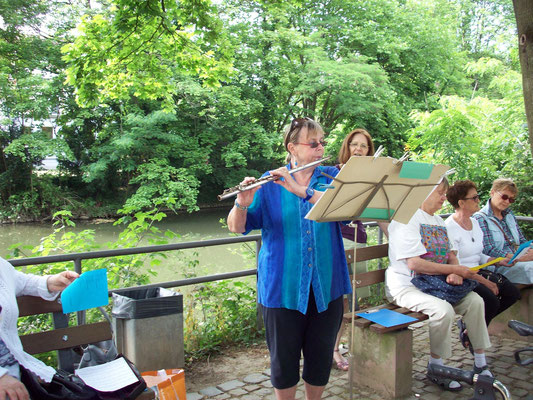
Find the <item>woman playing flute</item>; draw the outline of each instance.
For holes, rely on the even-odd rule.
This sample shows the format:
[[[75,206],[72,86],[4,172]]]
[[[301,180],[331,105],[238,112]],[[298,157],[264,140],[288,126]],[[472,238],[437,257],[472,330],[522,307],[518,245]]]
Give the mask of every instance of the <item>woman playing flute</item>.
[[[331,179],[321,174],[322,170],[332,177],[338,173],[338,168],[319,166],[311,167],[290,175],[288,170],[323,158],[324,149],[324,132],[319,124],[308,118],[296,118],[286,130],[284,144],[288,153],[287,158],[288,165],[266,173],[280,178],[260,187],[239,193],[228,217],[228,226],[231,231],[246,234],[254,229],[261,229],[263,241],[258,260],[258,300],[261,306],[266,332],[266,338],[271,360],[271,380],[277,399],[294,399],[299,378],[299,363],[302,352],[304,359],[302,377],[305,381],[306,399],[320,399],[329,378],[336,335],[341,322],[343,310],[343,295],[351,291],[339,224],[335,222],[319,223],[304,218],[313,205],[322,195],[318,185],[331,183]],[[247,184],[256,180],[247,176],[242,183]]]

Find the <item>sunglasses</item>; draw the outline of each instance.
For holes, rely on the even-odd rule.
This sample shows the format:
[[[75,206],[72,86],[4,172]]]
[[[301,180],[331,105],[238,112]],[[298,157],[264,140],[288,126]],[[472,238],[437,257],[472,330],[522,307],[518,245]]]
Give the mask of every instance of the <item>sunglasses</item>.
[[[307,117],[302,117],[304,118],[297,118],[293,119],[290,126],[289,133],[293,132],[296,129],[300,128],[304,126],[306,122],[311,121],[313,120]]]
[[[320,145],[323,147],[325,147],[327,143],[323,140],[322,140],[318,142],[305,143],[297,142],[293,144],[296,144],[310,146],[311,149],[315,149],[316,148]]]
[[[515,197],[511,197],[506,194],[503,194],[499,192],[496,192],[501,196],[502,200],[507,201],[508,199],[509,203],[514,203],[516,199]]]
[[[479,194],[471,197],[464,198],[463,200],[471,200],[469,199],[476,201],[474,202],[478,202],[480,199],[480,198]]]

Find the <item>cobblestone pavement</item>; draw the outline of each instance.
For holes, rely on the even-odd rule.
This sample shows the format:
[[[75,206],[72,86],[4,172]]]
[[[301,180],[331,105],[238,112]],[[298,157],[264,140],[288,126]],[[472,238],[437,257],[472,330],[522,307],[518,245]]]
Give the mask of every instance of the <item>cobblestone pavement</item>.
[[[499,381],[503,383],[510,391],[513,399],[520,399],[533,400],[533,366],[522,367],[516,364],[513,355],[514,350],[529,346],[526,341],[503,339],[491,337],[492,347],[486,352],[491,370]],[[206,387],[194,393],[187,393],[187,400],[214,399],[240,399],[244,400],[275,399],[269,377],[269,370],[258,373],[252,373],[246,376],[240,376],[226,382],[213,382],[212,386]],[[413,378],[412,395],[405,398],[430,400],[443,399],[470,399],[473,395],[473,388],[465,384],[464,390],[455,393],[444,391],[427,380],[425,375],[429,349],[428,330],[425,321],[413,330]],[[339,400],[345,400],[350,399],[349,383],[348,374],[333,368],[330,379],[323,396],[324,399]],[[457,341],[453,347],[453,356],[448,362],[449,366],[465,369],[471,369],[473,364],[473,358],[467,350]],[[354,387],[353,399],[381,399],[382,397],[371,390],[360,387]],[[296,399],[304,399],[303,384],[300,380],[297,391]],[[453,337],[457,337],[456,330]]]

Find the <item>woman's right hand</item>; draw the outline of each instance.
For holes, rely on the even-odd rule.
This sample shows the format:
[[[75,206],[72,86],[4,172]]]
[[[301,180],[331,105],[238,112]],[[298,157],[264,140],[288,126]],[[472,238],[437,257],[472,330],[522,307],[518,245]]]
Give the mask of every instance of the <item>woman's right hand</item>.
[[[508,257],[505,258],[499,262],[498,261],[498,265],[504,266],[507,267],[512,267],[516,262],[517,261],[512,261],[514,262],[510,263],[510,259],[512,258],[512,254],[511,257]]]
[[[24,385],[17,379],[5,373],[0,379],[0,400],[29,400],[29,394]]]
[[[464,280],[462,276],[454,273],[447,275],[446,280],[447,283],[451,285],[462,285]]]
[[[246,207],[250,206],[253,201],[255,193],[259,188],[260,190],[260,186],[258,186],[258,187],[238,193],[236,199],[240,206]],[[252,177],[245,177],[241,183],[239,184],[242,185],[247,185],[252,183],[256,181],[256,178]]]
[[[255,192],[261,187],[259,186],[255,187],[255,188],[238,193],[236,200],[240,207],[234,206],[231,210],[228,216],[227,220],[228,228],[231,232],[238,233],[244,233],[245,231],[247,217],[247,213],[246,208],[252,204],[254,198]],[[245,177],[241,184],[248,184],[253,183],[256,179],[252,177]]]

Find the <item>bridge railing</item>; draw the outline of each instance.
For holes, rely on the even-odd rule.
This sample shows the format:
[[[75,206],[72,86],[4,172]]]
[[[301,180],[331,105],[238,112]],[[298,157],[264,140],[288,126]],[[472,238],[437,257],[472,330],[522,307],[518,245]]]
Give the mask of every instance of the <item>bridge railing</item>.
[[[219,246],[242,243],[255,242],[256,251],[255,256],[255,260],[256,268],[231,272],[163,282],[139,286],[116,289],[111,290],[110,293],[140,288],[164,287],[169,288],[178,287],[254,275],[256,274],[258,256],[261,245],[261,234],[251,234],[251,235],[231,237],[198,241],[193,241],[170,244],[145,246],[139,247],[96,251],[23,258],[8,260],[15,267],[31,265],[48,264],[52,263],[73,261],[74,265],[74,270],[79,273],[83,273],[82,260],[130,255],[193,249],[214,246]],[[517,220],[533,223],[533,217],[517,216]],[[379,228],[378,240],[378,244],[383,243],[383,232]],[[365,222],[364,225],[369,227],[377,226],[376,222]],[[446,217],[450,214],[445,214],[441,217]]]

